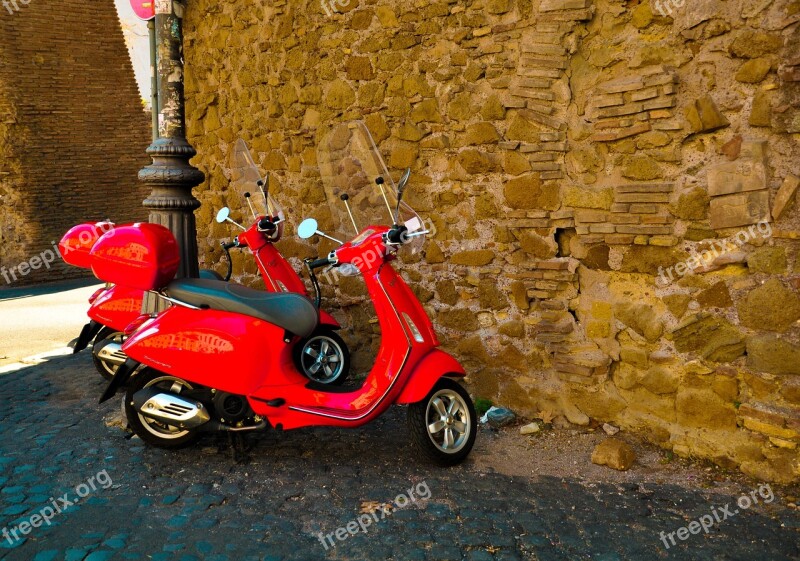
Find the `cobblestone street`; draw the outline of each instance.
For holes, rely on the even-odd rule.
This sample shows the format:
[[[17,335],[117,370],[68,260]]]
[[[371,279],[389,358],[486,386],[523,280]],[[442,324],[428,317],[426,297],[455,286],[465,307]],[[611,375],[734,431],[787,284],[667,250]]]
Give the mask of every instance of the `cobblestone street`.
[[[92,561],[114,559],[191,560],[282,560],[341,559],[366,560],[424,560],[723,559],[798,559],[799,512],[785,508],[780,501],[751,508],[713,526],[708,534],[692,535],[666,550],[658,535],[673,532],[728,502],[735,506],[736,496],[721,496],[708,489],[669,485],[609,484],[550,477],[511,477],[477,465],[475,458],[486,453],[487,428],[482,430],[470,461],[455,469],[437,469],[409,460],[404,410],[397,410],[359,431],[305,430],[288,433],[270,432],[252,439],[251,462],[235,464],[221,439],[207,437],[199,445],[176,453],[147,448],[137,439],[127,440],[117,426],[106,426],[104,419],[112,418],[120,400],[96,405],[103,385],[86,352],[1,376],[0,522],[9,531],[66,493],[71,501],[81,492],[87,496],[52,518],[52,525],[33,528],[19,543],[3,537],[0,559]],[[325,548],[317,534],[329,534],[359,518],[364,502],[387,503],[413,486],[430,489],[430,498],[417,500],[354,535]],[[90,479],[102,485],[86,493]]]

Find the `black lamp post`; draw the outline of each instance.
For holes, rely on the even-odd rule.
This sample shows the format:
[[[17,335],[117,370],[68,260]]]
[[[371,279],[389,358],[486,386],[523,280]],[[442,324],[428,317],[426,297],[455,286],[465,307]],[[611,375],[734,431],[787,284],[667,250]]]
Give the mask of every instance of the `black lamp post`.
[[[197,153],[186,139],[182,43],[182,19],[185,7],[183,3],[176,0],[155,0],[155,28],[157,37],[159,89],[158,118],[158,137],[146,151],[154,161],[139,172],[139,180],[152,187],[151,193],[143,203],[144,207],[150,209],[149,222],[160,224],[170,229],[177,239],[181,252],[181,262],[176,278],[195,278],[199,276],[198,255],[194,212],[201,204],[192,194],[191,190],[205,180],[204,174],[188,162]]]

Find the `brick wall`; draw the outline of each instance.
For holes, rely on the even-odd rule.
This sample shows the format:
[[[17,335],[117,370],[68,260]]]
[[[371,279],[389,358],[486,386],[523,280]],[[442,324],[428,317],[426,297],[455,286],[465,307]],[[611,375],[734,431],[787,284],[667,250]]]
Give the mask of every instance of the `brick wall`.
[[[0,265],[11,268],[50,248],[71,225],[84,221],[108,218],[120,222],[144,219],[148,215],[140,205],[148,191],[136,181],[138,170],[150,161],[144,153],[150,139],[149,118],[143,109],[113,2],[86,2],[82,0],[33,0],[12,14],[0,7]],[[13,286],[87,275],[86,271],[67,266],[59,259],[49,271],[43,268],[11,281]],[[0,276],[0,289],[9,284]]]

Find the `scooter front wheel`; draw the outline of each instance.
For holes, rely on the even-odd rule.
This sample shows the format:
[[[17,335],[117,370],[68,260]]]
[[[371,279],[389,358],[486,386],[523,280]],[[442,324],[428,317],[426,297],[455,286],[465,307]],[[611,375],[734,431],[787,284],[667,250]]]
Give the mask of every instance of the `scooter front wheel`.
[[[196,441],[200,434],[197,429],[182,429],[144,416],[136,408],[134,404],[134,395],[142,389],[154,387],[175,394],[180,394],[181,391],[193,389],[191,385],[184,380],[162,373],[150,368],[146,368],[136,375],[130,383],[127,390],[125,400],[125,412],[130,427],[136,435],[148,444],[165,449],[175,449],[187,446]]]
[[[423,401],[411,404],[408,409],[408,423],[416,452],[421,458],[445,466],[456,465],[465,459],[473,447],[477,430],[477,417],[473,403],[468,393],[460,384],[449,378],[441,378]]]
[[[335,386],[341,385],[346,379],[349,373],[350,365],[350,356],[349,351],[344,341],[335,331],[328,327],[320,327],[312,335],[295,346],[294,355],[295,363],[298,370],[311,380],[318,383]]]

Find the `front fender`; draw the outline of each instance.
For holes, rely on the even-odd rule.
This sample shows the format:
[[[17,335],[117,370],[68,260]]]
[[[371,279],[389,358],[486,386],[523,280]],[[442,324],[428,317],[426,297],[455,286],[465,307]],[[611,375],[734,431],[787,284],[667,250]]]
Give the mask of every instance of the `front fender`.
[[[444,376],[462,378],[466,376],[466,372],[455,358],[443,351],[434,349],[417,364],[412,372],[408,382],[395,403],[400,404],[408,404],[422,401],[440,378]]]

